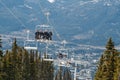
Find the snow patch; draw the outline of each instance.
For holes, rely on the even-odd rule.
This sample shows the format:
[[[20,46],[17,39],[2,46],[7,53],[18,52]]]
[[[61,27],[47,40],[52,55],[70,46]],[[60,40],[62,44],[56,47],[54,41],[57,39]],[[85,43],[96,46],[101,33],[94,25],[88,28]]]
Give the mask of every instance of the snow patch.
[[[54,3],[56,1],[54,0],[47,0],[51,3]]]
[[[29,23],[34,22],[38,20],[37,18],[33,18],[31,19],[26,23]]]
[[[98,3],[100,1],[98,0],[91,0],[89,1],[80,1],[80,4],[81,6],[84,5],[91,3]]]
[[[26,4],[23,5],[27,8],[32,9],[34,9],[32,7]]]
[[[87,33],[75,35],[74,34],[73,39],[78,39],[76,40],[85,39],[89,39],[96,33],[92,30],[89,30]]]
[[[93,0],[93,2],[97,3],[98,2],[100,1],[98,0]]]
[[[39,4],[39,1],[41,0],[24,0],[24,3],[30,3]]]
[[[112,6],[112,4],[110,3],[105,3],[104,5],[108,6]]]
[[[83,39],[87,39],[91,37],[90,35],[78,34],[80,35],[77,35],[73,36],[73,39],[77,39],[78,40]]]

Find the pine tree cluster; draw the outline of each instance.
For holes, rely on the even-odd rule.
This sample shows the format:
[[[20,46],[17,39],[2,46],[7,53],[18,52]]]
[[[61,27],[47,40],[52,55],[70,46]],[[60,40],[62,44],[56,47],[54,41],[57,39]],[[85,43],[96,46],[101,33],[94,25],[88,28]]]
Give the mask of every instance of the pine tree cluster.
[[[38,54],[38,52],[36,51],[29,51],[29,52],[22,48],[17,45],[16,40],[15,40],[12,46],[12,49],[8,51],[8,49],[4,55],[1,52],[3,51],[1,49],[0,52],[1,55],[0,56],[0,80],[53,80],[54,76],[54,71],[53,62],[47,62],[42,60]]]
[[[120,52],[119,51],[115,49],[114,45],[114,41],[113,43],[112,38],[110,38],[107,43],[106,48],[106,49],[102,55],[101,56],[99,63],[98,68],[96,72],[94,80],[120,80],[120,63],[119,65],[120,61]]]

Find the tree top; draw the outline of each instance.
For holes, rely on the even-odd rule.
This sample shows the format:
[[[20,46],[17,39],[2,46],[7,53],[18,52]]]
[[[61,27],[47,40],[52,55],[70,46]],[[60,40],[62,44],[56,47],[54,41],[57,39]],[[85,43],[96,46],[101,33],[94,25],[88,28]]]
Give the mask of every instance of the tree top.
[[[108,40],[108,41],[106,45],[106,49],[110,50],[114,49],[114,41],[113,43],[111,36]]]

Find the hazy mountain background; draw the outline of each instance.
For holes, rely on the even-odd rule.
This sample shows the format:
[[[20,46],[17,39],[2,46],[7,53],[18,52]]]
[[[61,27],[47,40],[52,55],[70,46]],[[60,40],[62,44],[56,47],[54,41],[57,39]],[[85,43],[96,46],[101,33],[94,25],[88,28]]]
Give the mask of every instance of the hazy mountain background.
[[[50,17],[50,22],[51,24],[60,35],[63,38],[69,41],[71,41],[82,44],[93,45],[105,45],[106,41],[109,37],[112,37],[116,45],[119,45],[120,43],[120,0],[0,0],[0,32],[1,34],[5,34],[9,33],[13,31],[20,31],[24,29],[27,29],[34,30],[36,25],[40,24],[44,24],[47,23],[46,17],[44,16],[43,12],[49,12],[50,14],[49,19]]]

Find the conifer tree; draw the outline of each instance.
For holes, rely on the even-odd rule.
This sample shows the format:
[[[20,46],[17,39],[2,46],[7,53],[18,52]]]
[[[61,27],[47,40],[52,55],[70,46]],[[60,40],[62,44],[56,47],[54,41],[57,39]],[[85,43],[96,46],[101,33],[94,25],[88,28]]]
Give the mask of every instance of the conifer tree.
[[[36,80],[36,74],[37,76],[36,71],[35,58],[35,56],[34,51],[30,51],[30,80]]]
[[[40,78],[41,73],[40,75],[41,70],[40,67],[41,59],[39,55],[38,57],[38,51],[36,51],[35,54],[35,62],[34,60],[35,64],[35,68],[36,80],[39,80]]]
[[[5,80],[9,79],[9,73],[8,68],[9,64],[8,66],[9,62],[9,54],[7,50],[6,53],[3,59],[3,66],[2,71],[3,69],[2,73],[4,74],[3,79],[0,80]]]
[[[23,80],[29,80],[30,76],[30,62],[29,53],[25,50],[24,49],[23,56],[24,56],[23,61],[23,75],[22,73],[23,77]]]
[[[63,70],[61,66],[60,67],[60,68],[57,73],[55,77],[55,80],[63,80],[63,76],[62,72]]]
[[[13,77],[14,73],[13,66],[14,68],[12,61],[12,57],[11,52],[7,51],[5,54],[3,61],[3,71],[5,74],[4,80],[13,80],[14,79],[14,75]]]
[[[13,75],[12,75],[14,80],[17,80],[18,78],[17,63],[18,65],[17,61],[18,49],[18,47],[16,39],[15,39],[12,45],[12,49],[11,53],[12,59],[11,63],[13,64],[10,64],[14,67],[12,67],[13,71]]]
[[[2,67],[3,64],[2,59],[3,58],[2,45],[2,40],[0,35],[0,80],[2,80],[2,74],[3,76],[2,70],[3,65]]]
[[[44,61],[42,58],[40,65],[41,70],[40,75],[41,80],[53,80],[54,74],[54,69],[53,62],[49,61]],[[46,59],[48,57],[45,53],[44,55]]]
[[[63,75],[63,80],[72,80],[71,73],[68,68],[66,68]]]
[[[40,75],[41,79],[42,80],[53,80],[54,75],[53,77],[54,73],[54,68],[52,64],[54,62],[50,62],[42,60],[41,65],[40,63],[41,67],[41,77]]]
[[[23,80],[23,63],[24,65],[23,59],[24,55],[23,51],[24,51],[22,48],[18,47],[17,62],[16,65],[18,74],[17,75],[17,79],[19,80]]]
[[[70,70],[66,67],[60,66],[60,68],[57,73],[55,77],[55,80],[72,80],[71,74]]]
[[[120,80],[120,55],[119,57],[120,53],[120,52],[118,52],[118,56],[114,58],[116,59],[115,66],[116,64],[114,75],[114,80]]]
[[[3,56],[2,47],[2,40],[0,35],[0,60],[1,60]]]
[[[114,75],[116,71],[115,68],[116,70],[116,61],[117,63],[116,57],[118,57],[118,52],[117,51],[114,47],[114,42],[113,44],[112,38],[110,38],[107,43],[106,48],[106,49],[102,55],[100,59],[99,64],[97,71],[95,75],[95,80],[114,80]]]

